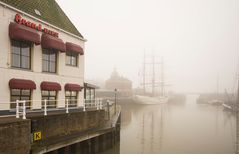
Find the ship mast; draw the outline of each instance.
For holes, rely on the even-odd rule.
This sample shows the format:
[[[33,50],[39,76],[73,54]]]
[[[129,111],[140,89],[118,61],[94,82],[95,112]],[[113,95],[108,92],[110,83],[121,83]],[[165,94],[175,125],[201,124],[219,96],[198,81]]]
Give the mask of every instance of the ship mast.
[[[146,88],[145,83],[146,85],[145,80],[145,74],[146,76],[145,69],[146,62],[145,57],[145,52],[144,50],[143,64],[143,94],[147,93],[146,92]]]
[[[152,96],[155,96],[155,58],[153,53],[152,58],[152,66],[153,64],[152,69],[152,76],[153,74],[152,79]]]
[[[161,85],[160,83],[161,89],[161,96],[164,96],[164,61],[162,56],[161,63]]]
[[[218,100],[219,88],[219,74],[217,74],[217,98]]]

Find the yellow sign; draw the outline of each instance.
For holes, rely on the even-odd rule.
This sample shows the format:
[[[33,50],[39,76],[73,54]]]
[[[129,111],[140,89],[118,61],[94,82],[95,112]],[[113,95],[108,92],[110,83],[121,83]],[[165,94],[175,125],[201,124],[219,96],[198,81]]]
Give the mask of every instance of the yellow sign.
[[[41,132],[41,131],[37,132],[34,132],[34,141],[41,140],[42,137]]]

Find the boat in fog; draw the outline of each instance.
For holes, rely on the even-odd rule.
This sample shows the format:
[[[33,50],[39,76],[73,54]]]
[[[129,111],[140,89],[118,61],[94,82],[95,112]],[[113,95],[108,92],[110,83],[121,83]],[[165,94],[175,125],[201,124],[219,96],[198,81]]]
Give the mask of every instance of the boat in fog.
[[[133,100],[135,103],[148,105],[158,104],[162,104],[167,103],[169,99],[165,92],[165,88],[164,73],[164,64],[163,57],[160,62],[156,62],[155,60],[155,56],[153,54],[152,57],[151,62],[146,62],[146,57],[144,53],[144,55],[143,70],[141,75],[142,77],[142,81],[141,85],[142,87],[135,91],[133,98]],[[146,65],[149,65],[150,73],[152,73],[152,75],[146,73]],[[156,69],[159,64],[160,68],[161,69]],[[147,81],[148,77],[150,77],[149,82]],[[152,92],[147,92],[150,91]]]
[[[167,97],[159,97],[161,96],[157,97],[153,97],[140,95],[135,95],[133,99],[134,99],[134,102],[142,104],[146,104],[150,105],[157,104],[163,104],[168,102],[169,98]]]
[[[225,90],[225,94],[227,98],[226,100],[222,105],[225,111],[238,112],[239,107],[238,109],[238,107],[239,103],[238,105],[239,101],[239,80],[237,80],[238,84],[237,93],[237,95],[233,95],[236,93],[229,95],[226,89]]]

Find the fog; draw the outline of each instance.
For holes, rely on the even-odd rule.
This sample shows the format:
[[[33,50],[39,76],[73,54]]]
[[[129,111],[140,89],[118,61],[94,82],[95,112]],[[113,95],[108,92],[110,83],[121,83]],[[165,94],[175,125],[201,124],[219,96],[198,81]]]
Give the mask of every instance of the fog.
[[[165,80],[171,84],[170,89],[179,92],[216,92],[217,76],[219,79],[219,92],[223,92],[225,88],[231,89],[235,83],[235,75],[238,69],[239,51],[239,1],[237,0],[122,0],[118,1],[112,0],[103,0],[99,1],[87,0],[73,0],[69,1],[61,0],[57,0],[59,4],[84,37],[88,40],[85,47],[85,78],[90,81],[103,80],[108,79],[115,66],[121,75],[128,78],[134,82],[133,87],[139,86],[139,71],[142,65],[144,51],[149,55],[153,53],[159,57],[164,57],[165,65]]]

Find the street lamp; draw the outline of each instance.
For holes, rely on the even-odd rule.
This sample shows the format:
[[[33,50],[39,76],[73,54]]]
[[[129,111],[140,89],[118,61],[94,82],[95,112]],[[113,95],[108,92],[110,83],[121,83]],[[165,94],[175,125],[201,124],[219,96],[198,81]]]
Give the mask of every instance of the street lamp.
[[[116,99],[117,89],[115,87],[114,91],[115,95],[115,102],[114,106],[115,110],[115,115],[116,113]]]

